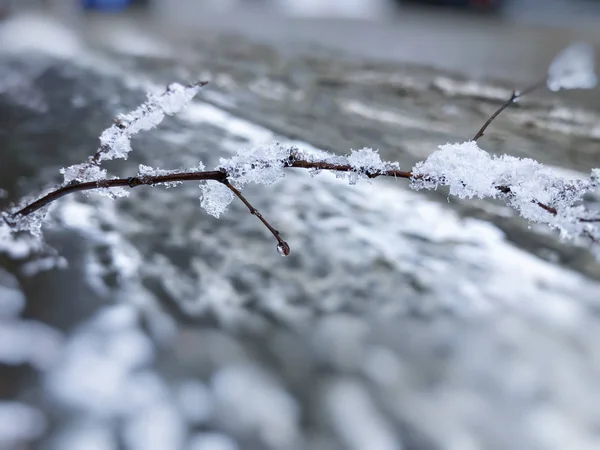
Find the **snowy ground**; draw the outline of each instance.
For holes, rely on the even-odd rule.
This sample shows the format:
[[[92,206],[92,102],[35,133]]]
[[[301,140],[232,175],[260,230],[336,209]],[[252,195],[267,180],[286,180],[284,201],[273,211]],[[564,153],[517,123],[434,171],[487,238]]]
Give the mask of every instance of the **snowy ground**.
[[[292,247],[293,255],[283,260],[260,224],[237,203],[217,221],[200,209],[197,183],[169,189],[138,187],[129,198],[115,201],[93,195],[65,198],[54,210],[45,236],[62,259],[46,254],[41,260],[24,248],[11,248],[0,258],[0,393],[0,446],[15,450],[22,441],[44,449],[382,449],[598,449],[599,361],[595,342],[600,333],[598,314],[600,267],[585,249],[560,242],[553,233],[528,226],[508,210],[493,203],[447,200],[444,193],[425,195],[411,191],[401,182],[378,180],[351,186],[332,176],[293,172],[274,186],[247,189],[248,198],[282,231]],[[184,113],[136,140],[129,161],[110,167],[125,175],[136,172],[138,163],[167,168],[212,165],[239,149],[276,141],[343,153],[364,146],[379,148],[383,156],[410,167],[440,144],[470,136],[512,86],[478,82],[438,70],[353,59],[311,48],[270,46],[206,32],[191,46],[175,49],[175,41],[131,36],[97,43],[103,29],[90,27],[90,42],[47,20],[29,19],[7,24],[0,32],[0,107],[0,179],[5,203],[60,179],[59,168],[82,161],[97,147],[97,138],[116,114],[136,108],[148,90],[158,90],[168,82],[209,78],[212,84]],[[597,167],[598,113],[544,98],[525,101],[498,120],[483,142],[494,151],[532,157],[577,173]]]

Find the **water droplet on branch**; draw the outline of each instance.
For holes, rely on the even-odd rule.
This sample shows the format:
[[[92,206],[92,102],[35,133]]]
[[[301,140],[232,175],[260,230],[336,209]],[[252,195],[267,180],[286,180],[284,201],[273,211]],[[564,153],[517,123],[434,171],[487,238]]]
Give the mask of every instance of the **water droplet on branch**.
[[[277,245],[277,249],[278,253],[282,256],[288,256],[290,253],[290,246],[285,242],[281,242],[281,243]]]

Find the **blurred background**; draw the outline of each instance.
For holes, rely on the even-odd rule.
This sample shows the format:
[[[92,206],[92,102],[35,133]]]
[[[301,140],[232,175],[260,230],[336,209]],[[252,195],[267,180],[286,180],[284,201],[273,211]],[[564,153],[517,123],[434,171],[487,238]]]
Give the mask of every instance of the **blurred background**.
[[[332,175],[291,172],[275,186],[249,186],[244,193],[289,241],[293,254],[282,260],[266,230],[237,202],[217,221],[200,209],[197,183],[171,189],[138,187],[126,198],[114,200],[98,194],[69,196],[52,207],[44,229],[45,245],[30,239],[0,241],[0,449],[5,450],[234,450],[238,449],[393,450],[598,450],[600,440],[600,265],[583,242],[564,242],[553,231],[526,223],[511,210],[492,201],[448,199],[447,192],[415,193],[402,181],[382,180],[350,186]],[[105,164],[111,175],[131,176],[142,163],[157,168],[211,167],[240,149],[274,142],[339,153],[370,146],[408,170],[443,143],[468,140],[512,91],[544,78],[553,55],[574,41],[587,41],[600,50],[600,2],[596,0],[80,0],[0,0],[0,209],[61,182],[60,168],[86,160],[98,147],[98,137],[119,114],[128,112],[172,82],[211,81],[184,112],[134,139],[130,159]],[[502,113],[479,143],[492,153],[534,158],[575,179],[600,166],[600,89],[588,92],[534,93]],[[598,194],[585,198],[591,208],[600,209]]]

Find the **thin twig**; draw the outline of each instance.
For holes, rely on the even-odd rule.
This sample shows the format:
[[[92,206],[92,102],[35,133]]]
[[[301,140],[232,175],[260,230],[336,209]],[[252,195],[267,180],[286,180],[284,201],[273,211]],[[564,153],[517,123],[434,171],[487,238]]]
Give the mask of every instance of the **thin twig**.
[[[509,106],[525,95],[526,95],[543,86],[546,84],[546,79],[537,82],[520,91],[513,91],[509,99],[504,102],[488,119],[479,130],[473,138],[472,140],[476,141],[483,136],[485,131],[492,122]]]
[[[127,187],[132,188],[143,185],[151,186],[166,183],[193,181],[203,181],[210,180],[220,182],[226,186],[244,203],[251,213],[257,217],[262,222],[278,241],[278,251],[283,255],[290,254],[290,248],[286,241],[281,238],[280,234],[243,195],[240,190],[232,185],[226,172],[217,169],[217,171],[189,172],[178,172],[165,175],[146,175],[123,178],[108,179],[86,182],[72,182],[56,189],[23,207],[11,215],[15,218],[27,216],[47,206],[68,194],[78,192],[119,187]],[[322,170],[338,172],[349,172],[355,170],[351,165],[298,159],[291,161],[286,161],[283,167]],[[366,174],[370,179],[382,176],[412,180],[419,179],[427,179],[426,175],[413,175],[412,172],[391,169]],[[542,209],[553,215],[558,215],[558,210],[553,207],[540,202],[534,202]],[[498,191],[506,195],[512,195],[511,186],[495,186]],[[584,223],[600,222],[600,218],[579,218],[580,222]]]
[[[148,175],[125,178],[117,178],[86,182],[73,182],[56,189],[19,210],[12,216],[26,216],[52,203],[62,197],[72,193],[100,189],[120,187],[136,187],[142,185],[155,185],[163,183],[210,180],[221,181],[227,179],[227,174],[222,171],[205,171],[203,172],[179,172],[165,175],[153,176]],[[349,172],[353,170],[352,166],[315,161],[296,160],[285,167]],[[412,173],[393,169],[388,171],[369,174],[370,178],[385,176],[408,179],[412,179]]]
[[[112,148],[106,144],[99,147],[96,152],[93,156],[89,157],[88,162],[89,166],[101,166],[103,156]],[[124,132],[132,123],[123,123],[119,117],[114,120],[117,127]],[[186,88],[202,87],[208,84],[208,81],[199,81],[197,82],[188,84]],[[164,92],[161,96],[163,96],[171,92],[172,92],[171,88],[168,84]]]
[[[22,216],[27,216],[45,207],[64,196],[72,193],[93,190],[120,187],[126,187],[133,188],[142,185],[155,185],[163,183],[167,183],[189,181],[214,180],[219,181],[225,178],[227,175],[220,171],[206,171],[204,172],[186,172],[155,176],[139,176],[124,178],[107,179],[87,182],[73,182],[52,191],[35,201],[25,206],[21,209],[13,214],[13,217]]]
[[[271,225],[264,217],[245,197],[241,192],[241,191],[231,184],[227,178],[220,181],[233,192],[246,206],[252,215],[256,216],[274,236],[278,242],[277,248],[280,253],[284,256],[288,256],[290,252],[290,247],[286,241],[281,238],[280,232]]]
[[[327,170],[339,172],[350,172],[356,169],[348,164],[339,164],[324,162],[300,160],[295,160],[290,164],[285,167],[310,169]],[[411,172],[398,170],[399,169],[389,169],[391,170],[373,172],[366,175],[370,178],[375,178],[381,176],[385,176],[397,178],[411,179],[413,176]]]

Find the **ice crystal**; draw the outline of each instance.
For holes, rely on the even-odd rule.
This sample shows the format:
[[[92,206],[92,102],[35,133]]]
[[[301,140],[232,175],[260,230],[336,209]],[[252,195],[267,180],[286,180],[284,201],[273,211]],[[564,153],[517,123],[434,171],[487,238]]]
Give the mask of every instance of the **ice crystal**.
[[[234,198],[233,192],[220,182],[211,181],[207,181],[200,184],[200,187],[202,194],[200,198],[201,202],[201,207],[205,209],[207,213],[217,218],[225,211]]]
[[[242,186],[249,183],[253,183],[269,185],[283,178],[285,174],[283,170],[289,160],[293,148],[287,147],[276,143],[271,145],[263,146],[250,149],[242,149],[238,151],[236,155],[230,158],[220,158],[220,165],[216,168],[223,170],[228,174],[230,181],[239,186]]]

